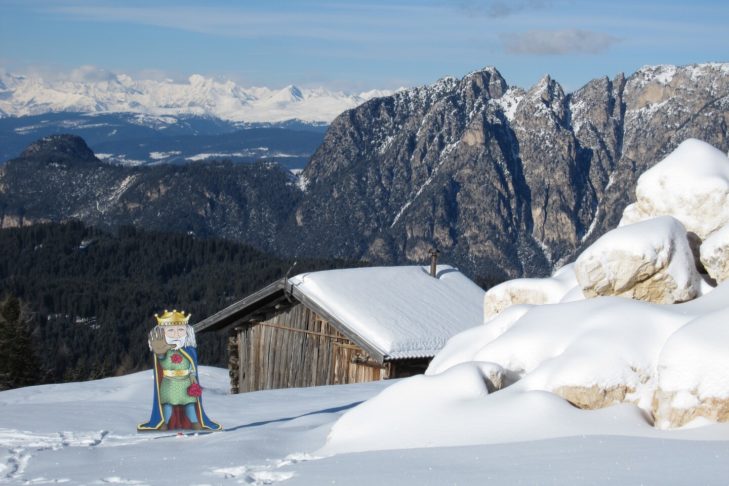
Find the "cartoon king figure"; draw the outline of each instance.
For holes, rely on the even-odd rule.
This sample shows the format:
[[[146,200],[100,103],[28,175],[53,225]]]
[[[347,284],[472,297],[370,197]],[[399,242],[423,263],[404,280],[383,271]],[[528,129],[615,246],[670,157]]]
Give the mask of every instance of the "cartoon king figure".
[[[137,427],[138,431],[162,431],[176,429],[207,430],[221,430],[221,426],[208,418],[203,409],[201,396],[202,390],[198,378],[198,363],[194,330],[188,323],[190,316],[176,310],[170,312],[166,310],[161,316],[154,314],[158,324],[149,332],[149,346],[154,355],[154,374],[155,378],[152,413],[149,421]]]

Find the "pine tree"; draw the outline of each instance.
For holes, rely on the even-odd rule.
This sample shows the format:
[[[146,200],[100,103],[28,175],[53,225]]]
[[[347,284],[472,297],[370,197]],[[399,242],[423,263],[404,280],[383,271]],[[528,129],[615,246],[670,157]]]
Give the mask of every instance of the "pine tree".
[[[0,351],[4,355],[0,362],[0,390],[32,385],[40,383],[44,375],[40,368],[33,348],[30,330],[31,319],[30,314],[18,298],[9,295],[0,304]]]

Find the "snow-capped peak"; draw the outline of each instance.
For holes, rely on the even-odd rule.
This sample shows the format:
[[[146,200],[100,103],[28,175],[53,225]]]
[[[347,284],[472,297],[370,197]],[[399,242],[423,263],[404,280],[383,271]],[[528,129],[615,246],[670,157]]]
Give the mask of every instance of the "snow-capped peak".
[[[284,103],[299,102],[303,100],[304,96],[301,90],[297,86],[289,85],[275,93],[267,99],[271,102],[280,103]]]

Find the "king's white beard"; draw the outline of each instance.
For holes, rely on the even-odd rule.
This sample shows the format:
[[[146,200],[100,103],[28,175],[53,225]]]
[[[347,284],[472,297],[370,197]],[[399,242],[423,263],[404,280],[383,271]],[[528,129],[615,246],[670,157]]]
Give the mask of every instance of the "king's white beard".
[[[185,337],[177,339],[173,339],[166,337],[165,337],[167,344],[173,345],[175,346],[174,350],[178,350],[181,348],[185,345],[186,338]]]

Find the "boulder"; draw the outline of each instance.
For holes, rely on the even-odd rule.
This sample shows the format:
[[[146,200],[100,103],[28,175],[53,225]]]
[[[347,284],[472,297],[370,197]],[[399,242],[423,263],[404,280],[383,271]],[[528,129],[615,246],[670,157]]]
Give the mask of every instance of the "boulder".
[[[534,305],[558,303],[577,283],[574,271],[574,264],[569,264],[556,271],[552,277],[546,278],[525,278],[510,280],[489,289],[484,296],[484,322],[488,321],[508,307],[518,304],[529,304]]]
[[[729,279],[729,223],[711,234],[700,246],[700,258],[703,266],[711,277],[718,283],[722,282]]]
[[[729,159],[725,153],[702,141],[695,139],[687,139],[663,160],[641,175],[636,186],[636,202],[626,207],[619,225],[622,226],[669,214],[682,222],[687,231],[695,233],[702,240],[721,227],[729,223]]]
[[[685,228],[676,218],[665,216],[617,228],[604,235],[584,251],[575,262],[576,277],[586,297],[605,296],[621,296],[649,302],[666,304],[687,301],[700,295],[701,281],[687,237]]]
[[[727,312],[726,307],[700,317],[690,322],[672,334],[666,342],[659,356],[657,367],[657,388],[653,398],[652,410],[657,428],[671,428],[680,427],[700,418],[721,422],[729,422],[729,337],[729,325],[727,325]]]

